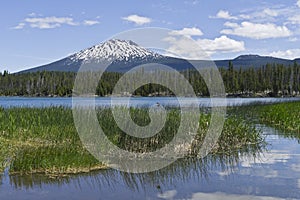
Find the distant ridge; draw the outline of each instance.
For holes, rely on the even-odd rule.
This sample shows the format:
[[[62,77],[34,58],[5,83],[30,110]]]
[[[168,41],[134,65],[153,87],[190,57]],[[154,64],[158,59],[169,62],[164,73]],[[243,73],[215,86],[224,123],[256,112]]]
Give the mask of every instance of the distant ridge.
[[[251,54],[247,55],[241,55],[231,60],[215,61],[217,66],[219,67],[223,66],[227,66],[228,64],[229,61],[232,61],[234,67],[260,67],[269,63],[269,64],[273,64],[273,63],[277,64],[290,65],[294,64],[295,60],[297,63],[297,60],[296,59],[292,60],[279,58],[268,56],[263,56]],[[298,59],[298,63],[300,63],[300,59]]]
[[[97,64],[103,61],[109,62],[111,63],[107,71],[121,72],[125,72],[134,67],[135,66],[147,63],[158,63],[167,65],[177,70],[183,70],[193,67],[190,63],[185,60],[161,55],[139,46],[139,45],[129,40],[112,39],[105,42],[80,51],[79,52],[57,61],[44,65],[32,68],[19,72],[20,73],[43,71],[54,71],[77,72],[82,64],[88,64],[94,66],[97,70]],[[293,65],[295,61],[300,65],[300,58],[292,60],[278,58],[274,57],[250,54],[248,55],[241,55],[233,59],[219,60],[214,61],[217,67],[227,67],[230,60],[236,68],[260,67],[267,64],[274,64],[272,63],[287,65]],[[211,61],[198,61],[203,66]]]

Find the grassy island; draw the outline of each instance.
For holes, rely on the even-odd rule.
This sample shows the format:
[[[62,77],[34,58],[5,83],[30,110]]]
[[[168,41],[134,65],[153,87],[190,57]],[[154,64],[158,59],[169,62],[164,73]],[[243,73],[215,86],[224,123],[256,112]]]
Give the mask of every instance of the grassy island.
[[[63,176],[67,174],[81,173],[106,168],[105,164],[101,163],[96,159],[83,147],[73,122],[72,110],[70,108],[58,107],[52,107],[48,108],[0,108],[0,170],[9,169],[9,174],[18,174],[41,173],[51,176]],[[180,110],[176,108],[171,108],[167,110],[167,120],[165,126],[160,133],[148,139],[143,140],[129,136],[121,131],[117,126],[113,119],[112,113],[109,108],[99,108],[97,111],[99,122],[108,138],[115,144],[124,149],[134,151],[146,151],[168,142],[174,135],[179,125],[180,119]],[[253,152],[262,147],[264,140],[257,130],[250,124],[243,120],[236,117],[228,117],[225,122],[221,137],[213,149],[212,154],[224,154],[248,152]],[[133,114],[135,122],[140,125],[149,123],[149,117],[147,108],[131,108],[131,113]],[[209,124],[210,118],[210,114],[202,114],[199,121],[198,140],[203,139]],[[143,146],[142,150],[137,148]]]

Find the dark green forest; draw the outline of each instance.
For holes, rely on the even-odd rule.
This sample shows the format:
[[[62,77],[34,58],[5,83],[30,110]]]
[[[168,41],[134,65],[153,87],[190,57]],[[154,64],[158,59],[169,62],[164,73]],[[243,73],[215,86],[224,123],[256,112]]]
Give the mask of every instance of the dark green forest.
[[[219,69],[219,70],[224,81],[227,96],[292,96],[299,95],[300,87],[300,65],[295,62],[292,66],[286,66],[279,64],[270,64],[257,68],[252,67],[248,68],[235,68],[230,61],[228,66]],[[17,73],[11,74],[5,70],[3,73],[0,73],[0,96],[71,96],[76,73],[72,72],[54,72],[46,71],[30,73]],[[104,72],[102,77],[97,87],[96,91],[89,91],[92,93],[101,96],[107,96],[112,94],[115,85],[122,75],[121,73],[113,72]],[[179,72],[187,78],[193,87],[195,92],[199,96],[210,96],[206,86],[206,85],[198,71],[192,69]],[[141,87],[136,90],[133,95],[142,96],[171,96],[174,94],[169,89],[157,84],[149,84]],[[166,77],[172,77],[171,72],[163,72],[166,73]]]

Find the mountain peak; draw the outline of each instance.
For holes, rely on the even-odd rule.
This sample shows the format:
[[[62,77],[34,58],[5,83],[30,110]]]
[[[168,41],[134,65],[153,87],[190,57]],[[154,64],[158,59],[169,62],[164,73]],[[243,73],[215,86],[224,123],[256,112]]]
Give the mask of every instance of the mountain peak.
[[[112,61],[129,61],[133,59],[139,59],[156,58],[163,57],[158,54],[144,48],[140,46],[134,42],[130,40],[112,39],[102,43],[98,44],[70,56],[70,59],[72,62],[77,61],[81,61],[84,63],[93,63],[91,62],[97,63],[103,60],[114,62]]]
[[[22,71],[20,73],[43,71],[68,71],[77,72],[83,64],[86,64],[94,70],[99,70],[100,64],[104,63],[110,66],[109,71],[120,72],[124,72],[138,65],[149,63],[160,63],[169,66],[171,66],[175,69],[182,70],[192,68],[191,64],[183,59],[162,56],[162,55],[153,52],[140,46],[136,43],[130,40],[112,39],[86,49],[67,57],[48,64]],[[300,59],[299,58],[291,60],[267,56],[263,56],[252,54],[240,55],[234,59],[224,60],[215,60],[216,66],[221,67],[228,66],[228,62],[231,60],[235,68],[244,67],[242,68],[253,67],[258,67],[263,66],[269,63],[274,63],[281,64],[286,66],[295,64],[294,62],[300,63]],[[203,65],[208,62],[200,61],[199,64]]]

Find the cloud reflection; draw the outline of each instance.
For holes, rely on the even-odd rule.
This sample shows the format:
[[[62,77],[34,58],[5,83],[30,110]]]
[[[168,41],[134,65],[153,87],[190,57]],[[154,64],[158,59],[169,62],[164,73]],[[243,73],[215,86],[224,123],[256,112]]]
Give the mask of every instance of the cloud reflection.
[[[194,193],[192,196],[191,200],[198,200],[202,199],[209,200],[284,200],[281,198],[265,196],[261,196],[243,195],[235,195],[223,193],[218,192],[216,193]]]

